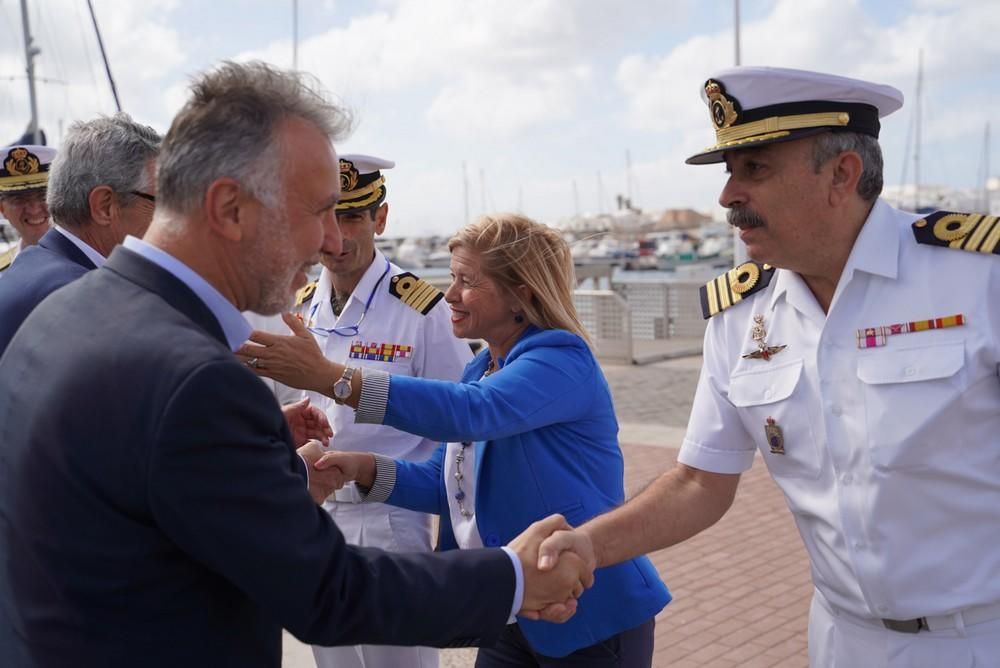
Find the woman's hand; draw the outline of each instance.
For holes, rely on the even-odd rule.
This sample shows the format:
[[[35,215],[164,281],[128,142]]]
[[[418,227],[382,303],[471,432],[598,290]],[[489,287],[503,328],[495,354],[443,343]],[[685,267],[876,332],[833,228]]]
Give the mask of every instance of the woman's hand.
[[[312,439],[319,441],[325,446],[329,445],[329,440],[333,435],[333,431],[324,412],[314,406],[310,405],[310,401],[308,397],[299,401],[282,406],[282,410],[291,432],[294,443],[298,446]]]
[[[375,458],[372,453],[331,451],[324,454],[313,466],[317,471],[337,470],[346,481],[354,480],[361,486],[370,489],[374,483],[376,474]]]
[[[252,332],[248,342],[243,344],[236,352],[237,358],[258,374],[296,388],[328,394],[329,388],[339,376],[337,367],[341,367],[328,361],[311,333],[296,315],[286,312],[281,318],[292,331],[292,335],[279,335],[257,330]]]

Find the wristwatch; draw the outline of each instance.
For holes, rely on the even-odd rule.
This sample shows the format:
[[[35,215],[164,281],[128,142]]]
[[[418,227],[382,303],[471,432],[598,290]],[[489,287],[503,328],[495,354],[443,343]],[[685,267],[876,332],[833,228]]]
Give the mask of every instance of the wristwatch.
[[[355,368],[345,367],[342,375],[333,385],[333,399],[338,404],[343,404],[350,396],[352,392],[351,380],[355,371]]]

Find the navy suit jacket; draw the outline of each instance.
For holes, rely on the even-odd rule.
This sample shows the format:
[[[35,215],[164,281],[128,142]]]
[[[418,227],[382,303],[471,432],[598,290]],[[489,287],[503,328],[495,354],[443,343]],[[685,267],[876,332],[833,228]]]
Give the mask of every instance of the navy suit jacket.
[[[507,556],[499,550],[402,555],[347,545],[331,518],[308,497],[304,465],[295,452],[283,414],[270,392],[228,349],[220,325],[201,300],[174,276],[138,255],[119,246],[105,265],[53,294],[28,317],[0,362],[0,627],[0,666],[280,666],[282,625],[306,643],[323,644],[469,645],[493,642],[506,622],[514,590],[514,571]]]
[[[73,281],[96,267],[85,254],[59,231],[51,229],[40,239],[38,244],[24,249],[0,280],[0,357],[8,345],[18,328],[33,309],[46,297],[57,289]]]

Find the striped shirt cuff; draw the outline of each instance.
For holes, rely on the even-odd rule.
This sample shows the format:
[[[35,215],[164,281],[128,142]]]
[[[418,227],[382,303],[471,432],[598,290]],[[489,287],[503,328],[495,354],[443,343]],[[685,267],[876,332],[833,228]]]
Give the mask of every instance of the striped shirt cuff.
[[[390,496],[394,488],[396,481],[396,463],[394,459],[377,454],[374,454],[376,469],[376,474],[372,487],[367,493],[362,495],[363,502],[368,503],[384,503]],[[359,493],[363,489],[359,487]]]
[[[359,404],[355,412],[355,423],[382,424],[384,420],[388,399],[390,380],[390,374],[380,370],[366,369],[363,372]]]

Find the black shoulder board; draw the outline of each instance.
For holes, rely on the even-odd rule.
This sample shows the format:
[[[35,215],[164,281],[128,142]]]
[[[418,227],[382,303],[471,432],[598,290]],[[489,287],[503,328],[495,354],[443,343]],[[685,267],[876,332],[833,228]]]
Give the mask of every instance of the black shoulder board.
[[[708,319],[745,298],[766,287],[769,283],[775,271],[772,266],[751,261],[742,264],[717,277],[700,288],[700,298],[704,318]]]
[[[938,211],[914,222],[912,227],[916,241],[920,243],[988,254],[1000,254],[1000,216],[975,213],[960,213],[944,211]]]
[[[297,291],[295,298],[295,306],[299,307],[301,306],[311,299],[317,288],[317,281],[313,281]]]
[[[404,303],[424,315],[428,314],[431,310],[443,297],[443,293],[425,281],[408,272],[404,272],[391,278],[389,285],[389,292]]]

